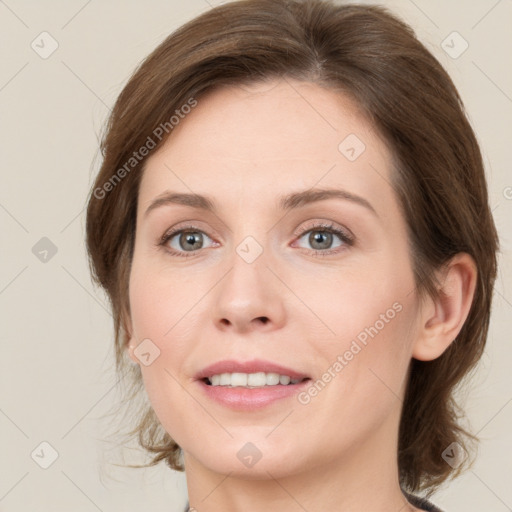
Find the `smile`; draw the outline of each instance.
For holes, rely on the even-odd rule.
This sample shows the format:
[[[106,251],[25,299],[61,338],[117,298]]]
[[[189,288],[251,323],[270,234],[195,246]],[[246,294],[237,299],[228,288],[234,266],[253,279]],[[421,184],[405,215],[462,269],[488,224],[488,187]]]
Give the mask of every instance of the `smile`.
[[[251,373],[244,373],[236,372],[234,373],[224,373],[216,374],[206,378],[205,382],[212,386],[244,387],[249,389],[254,388],[259,388],[267,386],[274,386],[281,385],[286,386],[292,384],[296,384],[305,379],[293,378],[287,375],[271,372],[267,373],[263,372]]]

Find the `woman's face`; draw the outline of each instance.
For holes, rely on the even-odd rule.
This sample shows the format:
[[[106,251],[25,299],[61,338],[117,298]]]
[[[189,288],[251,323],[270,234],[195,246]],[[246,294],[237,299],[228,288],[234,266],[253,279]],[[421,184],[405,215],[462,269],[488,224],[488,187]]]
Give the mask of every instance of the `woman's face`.
[[[164,428],[184,450],[186,463],[213,471],[264,478],[290,475],[312,467],[336,461],[364,464],[368,457],[395,456],[399,419],[408,368],[417,332],[419,306],[408,247],[406,225],[391,185],[391,156],[385,144],[346,97],[310,83],[285,80],[243,87],[223,88],[205,96],[177,126],[164,146],[148,158],[139,193],[135,248],[130,280],[132,359],[140,364],[149,399]]]

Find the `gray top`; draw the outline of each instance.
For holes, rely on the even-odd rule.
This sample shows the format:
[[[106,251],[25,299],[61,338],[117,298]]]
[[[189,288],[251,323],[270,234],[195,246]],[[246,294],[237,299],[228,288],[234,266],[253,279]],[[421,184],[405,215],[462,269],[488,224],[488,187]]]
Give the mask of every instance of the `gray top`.
[[[413,505],[420,508],[426,512],[444,512],[437,507],[429,501],[427,499],[404,492],[407,500]]]
[[[406,499],[413,505],[420,508],[426,512],[444,512],[437,507],[429,501],[427,499],[404,492]],[[187,502],[184,512],[191,512],[189,508],[189,503]]]

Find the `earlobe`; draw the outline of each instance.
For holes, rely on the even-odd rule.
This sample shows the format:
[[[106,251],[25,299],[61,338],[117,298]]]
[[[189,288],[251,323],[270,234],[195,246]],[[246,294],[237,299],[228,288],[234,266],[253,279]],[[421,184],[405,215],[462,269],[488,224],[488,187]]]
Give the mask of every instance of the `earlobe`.
[[[135,356],[134,351],[136,347],[134,340],[131,337],[125,347],[125,349],[127,352],[130,358],[135,364],[139,364],[139,359]]]
[[[412,354],[415,359],[426,361],[435,359],[441,355],[457,337],[469,313],[473,299],[476,286],[477,270],[473,259],[468,253],[460,253],[455,256],[440,270],[439,281],[439,293],[436,299],[429,297],[422,308],[418,336]]]
[[[124,349],[127,353],[130,358],[134,363],[138,365],[140,360],[135,356],[134,351],[136,347],[136,342],[134,336],[132,335],[131,322],[128,316],[124,318],[126,319],[122,321],[122,323],[124,334]]]

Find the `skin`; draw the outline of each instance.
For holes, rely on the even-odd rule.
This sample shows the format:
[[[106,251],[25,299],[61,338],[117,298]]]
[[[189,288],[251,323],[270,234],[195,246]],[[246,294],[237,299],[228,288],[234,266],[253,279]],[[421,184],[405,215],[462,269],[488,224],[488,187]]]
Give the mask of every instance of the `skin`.
[[[409,506],[399,488],[396,455],[400,414],[411,357],[429,361],[441,355],[458,333],[468,313],[476,278],[474,263],[468,255],[458,254],[438,277],[445,293],[443,300],[420,300],[415,285],[407,239],[406,224],[390,182],[392,170],[389,148],[348,98],[314,84],[286,79],[240,87],[226,87],[205,95],[162,147],[148,158],[139,193],[135,248],[130,278],[129,355],[140,367],[149,399],[162,425],[183,449],[190,505],[200,512],[279,510],[283,512],[321,510],[392,512],[420,509]],[[319,379],[349,348],[353,340],[397,303],[402,308],[307,405],[292,397],[251,412],[234,411],[205,397],[193,375],[209,364],[226,359],[245,361],[256,358],[273,361]],[[341,189],[364,198],[376,212],[350,200],[332,198],[283,212],[276,206],[278,196],[302,190],[327,187]],[[208,195],[216,205],[216,213],[178,204],[165,204],[146,212],[151,203],[166,191]],[[333,235],[330,255],[308,238],[320,222],[351,231],[356,240],[351,246]],[[188,220],[205,234],[195,253],[177,235],[165,245],[158,245],[163,235],[172,227],[186,228]],[[337,147],[350,134],[355,134],[367,148],[352,162]],[[250,235],[264,250],[251,264],[238,255],[236,247]],[[148,366],[142,364],[133,351],[146,338],[161,352]],[[236,454],[249,441],[261,451],[261,459],[250,468],[241,463]],[[192,256],[183,258],[170,253],[173,249]]]

